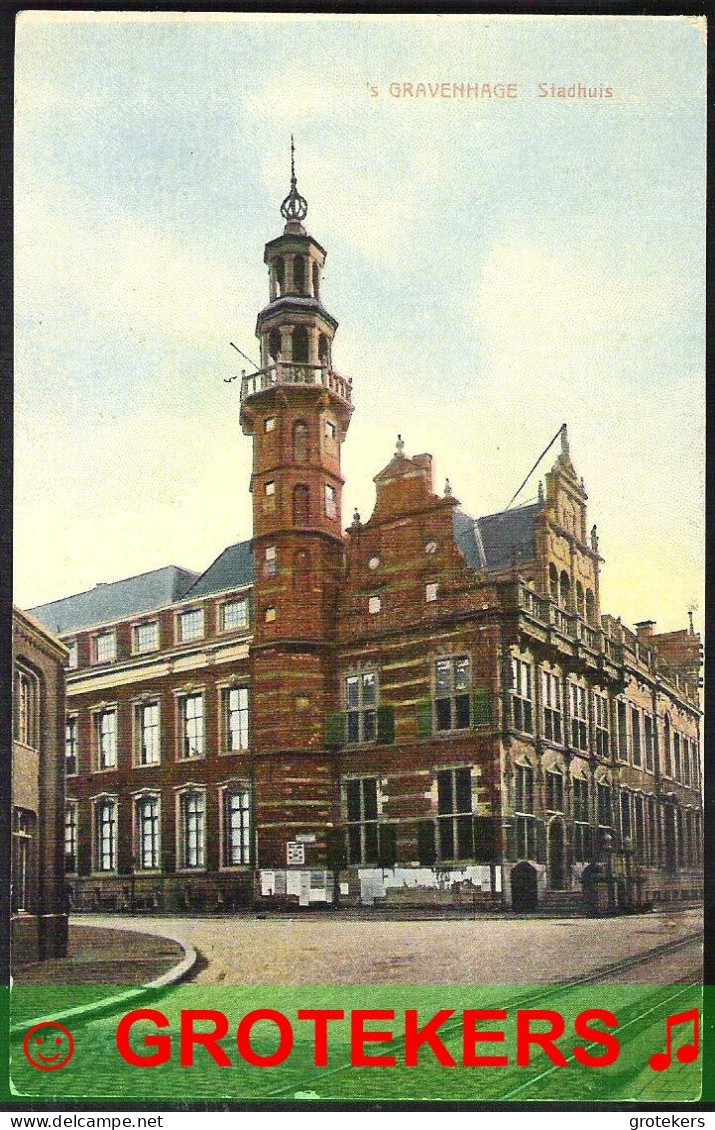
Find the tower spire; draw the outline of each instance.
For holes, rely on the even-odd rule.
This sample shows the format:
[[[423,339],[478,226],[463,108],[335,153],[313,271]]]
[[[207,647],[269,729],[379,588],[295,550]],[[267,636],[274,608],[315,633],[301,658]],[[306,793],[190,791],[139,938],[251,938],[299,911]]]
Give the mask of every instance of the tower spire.
[[[307,201],[298,193],[295,169],[295,153],[294,138],[291,134],[291,182],[289,194],[282,203],[280,208],[281,214],[286,221],[301,221],[306,217],[308,208]]]

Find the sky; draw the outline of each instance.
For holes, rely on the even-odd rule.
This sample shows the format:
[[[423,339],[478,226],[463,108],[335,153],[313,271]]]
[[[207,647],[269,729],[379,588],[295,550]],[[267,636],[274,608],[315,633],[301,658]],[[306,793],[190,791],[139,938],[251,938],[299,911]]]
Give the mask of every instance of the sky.
[[[332,363],[353,381],[354,414],[343,452],[345,526],[356,506],[365,521],[374,507],[374,476],[387,464],[401,432],[407,453],[432,452],[440,491],[447,476],[463,509],[475,516],[502,510],[560,423],[567,422],[573,463],[584,479],[603,557],[601,606],[629,624],[652,618],[660,631],[686,626],[689,607],[702,627],[704,572],[704,419],[705,24],[694,18],[629,16],[352,16],[25,12],[18,18],[16,56],[15,183],[15,431],[14,600],[24,608],[170,563],[203,571],[225,546],[251,535],[251,442],[239,431],[239,382],[224,383],[246,366],[229,343],[256,359],[255,317],[269,296],[262,246],[283,231],[279,208],[289,186],[291,132],[295,134],[298,187],[308,202],[307,228],[328,251],[321,299],[339,322]],[[442,96],[456,84],[512,84],[514,98]],[[557,451],[553,449],[517,501],[530,501]],[[581,84],[602,98],[557,97]]]

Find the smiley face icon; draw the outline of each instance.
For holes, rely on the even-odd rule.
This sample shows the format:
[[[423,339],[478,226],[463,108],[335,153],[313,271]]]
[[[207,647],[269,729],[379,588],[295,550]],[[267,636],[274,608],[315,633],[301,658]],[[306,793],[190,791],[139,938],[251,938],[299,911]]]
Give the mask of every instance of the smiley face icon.
[[[33,1026],[26,1034],[23,1045],[24,1054],[29,1062],[38,1069],[48,1071],[58,1070],[68,1063],[74,1052],[74,1040],[70,1031],[59,1022],[43,1021]]]

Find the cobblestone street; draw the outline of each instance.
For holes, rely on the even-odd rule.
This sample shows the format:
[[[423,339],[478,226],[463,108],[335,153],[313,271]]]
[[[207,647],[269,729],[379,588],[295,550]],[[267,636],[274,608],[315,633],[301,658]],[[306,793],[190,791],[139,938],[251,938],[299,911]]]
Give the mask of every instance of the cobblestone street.
[[[73,920],[84,925],[113,926],[137,932],[169,936],[194,947],[201,957],[193,980],[200,984],[252,985],[285,984],[535,984],[571,979],[684,937],[702,927],[702,911],[691,909],[679,912],[604,919],[550,919],[524,918],[390,921],[316,915],[260,919],[250,916],[215,918],[114,917],[84,915]],[[638,969],[624,979],[669,983],[696,969],[700,960],[698,946],[691,946],[645,968],[640,978]]]

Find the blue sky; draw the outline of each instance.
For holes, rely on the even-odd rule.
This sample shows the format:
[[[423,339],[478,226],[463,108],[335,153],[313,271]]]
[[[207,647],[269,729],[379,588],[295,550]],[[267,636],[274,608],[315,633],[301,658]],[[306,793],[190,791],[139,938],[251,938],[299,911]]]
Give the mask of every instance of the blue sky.
[[[25,13],[18,24],[16,94],[16,445],[15,600],[27,606],[171,562],[202,570],[228,543],[250,535],[250,444],[238,427],[238,385],[222,383],[242,366],[229,341],[256,357],[255,314],[268,297],[262,245],[282,230],[278,207],[288,188],[289,137],[295,132],[299,186],[309,203],[307,226],[328,251],[323,300],[339,321],[334,364],[353,379],[356,410],[344,451],[346,525],[355,504],[366,517],[374,499],[373,477],[389,459],[400,431],[411,454],[428,449],[468,513],[502,509],[560,422],[568,421],[573,460],[585,479],[604,557],[602,607],[631,621],[653,617],[663,629],[684,625],[690,604],[702,605],[704,517],[704,333],[705,49],[703,20],[656,17],[350,17]],[[394,98],[390,83],[516,82],[516,100]],[[613,99],[538,98],[539,84],[611,86]]]

